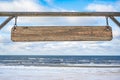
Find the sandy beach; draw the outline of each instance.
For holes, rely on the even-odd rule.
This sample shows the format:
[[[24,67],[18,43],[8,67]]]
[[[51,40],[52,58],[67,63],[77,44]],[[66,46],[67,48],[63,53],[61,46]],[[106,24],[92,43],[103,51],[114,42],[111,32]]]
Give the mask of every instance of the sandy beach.
[[[120,68],[88,68],[86,67],[87,68],[75,67],[37,67],[29,66],[31,67],[17,66],[0,66],[0,80],[120,80]]]

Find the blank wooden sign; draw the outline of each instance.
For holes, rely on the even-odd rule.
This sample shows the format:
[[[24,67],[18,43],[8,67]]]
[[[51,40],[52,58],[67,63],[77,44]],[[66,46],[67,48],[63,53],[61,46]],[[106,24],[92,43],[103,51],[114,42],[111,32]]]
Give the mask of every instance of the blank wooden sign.
[[[11,37],[12,41],[17,42],[27,42],[42,41],[108,41],[112,40],[112,31],[111,27],[107,26],[28,26],[30,27],[22,26],[17,26],[16,28],[12,28],[11,34],[12,32]]]

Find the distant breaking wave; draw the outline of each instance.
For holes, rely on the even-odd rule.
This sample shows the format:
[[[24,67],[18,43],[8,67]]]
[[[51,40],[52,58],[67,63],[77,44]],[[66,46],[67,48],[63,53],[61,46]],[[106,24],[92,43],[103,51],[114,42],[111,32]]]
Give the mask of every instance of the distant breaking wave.
[[[25,56],[21,55],[17,56],[18,55],[14,56],[16,55],[12,56],[0,56],[0,65],[3,66],[42,66],[57,67],[105,67],[103,68],[108,67],[120,67],[120,56]]]

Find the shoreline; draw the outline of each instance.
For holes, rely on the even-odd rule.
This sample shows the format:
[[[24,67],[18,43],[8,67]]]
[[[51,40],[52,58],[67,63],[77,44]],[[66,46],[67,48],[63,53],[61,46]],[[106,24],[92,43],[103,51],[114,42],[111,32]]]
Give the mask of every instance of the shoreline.
[[[37,66],[33,65],[29,66],[25,65],[0,65],[0,69],[2,67],[67,67],[65,68],[69,67],[68,68],[72,67],[75,68],[73,67],[80,68],[120,68],[120,65],[114,65],[116,66],[112,65],[86,65],[88,66],[84,65],[45,65]]]

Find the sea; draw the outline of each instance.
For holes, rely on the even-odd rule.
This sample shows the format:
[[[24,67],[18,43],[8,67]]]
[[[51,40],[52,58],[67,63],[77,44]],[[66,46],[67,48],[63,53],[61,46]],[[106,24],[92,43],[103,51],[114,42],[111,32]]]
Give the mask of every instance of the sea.
[[[120,67],[120,56],[76,56],[72,55],[68,56],[63,56],[59,55],[61,56],[55,55],[54,56],[48,55],[0,55],[0,66],[65,66],[63,67],[68,66],[98,66],[102,65],[102,66],[104,65],[109,66],[113,65],[111,66],[116,66],[116,65]]]
[[[72,55],[68,56],[54,55],[55,56],[47,55],[10,55],[0,55],[0,80],[105,80],[120,80],[120,56],[76,56]]]

